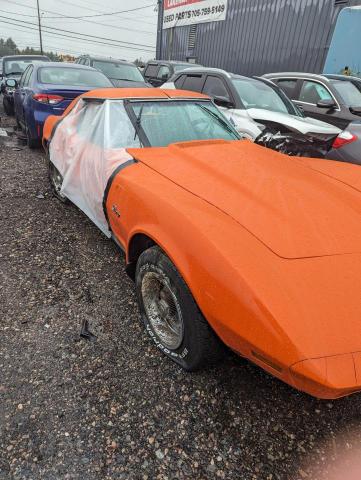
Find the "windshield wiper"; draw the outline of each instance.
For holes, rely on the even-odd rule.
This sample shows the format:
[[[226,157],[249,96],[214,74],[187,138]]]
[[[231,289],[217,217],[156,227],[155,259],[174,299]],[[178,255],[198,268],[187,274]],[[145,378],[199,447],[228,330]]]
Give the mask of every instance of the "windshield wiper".
[[[196,103],[196,105],[200,107],[202,110],[206,112],[211,116],[216,119],[219,124],[220,124],[229,132],[234,136],[237,137],[235,130],[233,130],[229,124],[224,119],[219,116],[213,111],[204,105],[199,103]]]

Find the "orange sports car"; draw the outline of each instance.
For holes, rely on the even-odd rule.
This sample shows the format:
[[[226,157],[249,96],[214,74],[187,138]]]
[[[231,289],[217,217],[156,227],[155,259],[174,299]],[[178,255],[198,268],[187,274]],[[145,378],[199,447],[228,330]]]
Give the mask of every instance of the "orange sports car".
[[[128,273],[135,281],[140,310],[147,331],[157,346],[169,357],[187,370],[195,370],[218,358],[224,344],[290,385],[320,398],[336,398],[361,390],[361,169],[357,166],[324,160],[291,158],[240,139],[234,129],[207,97],[192,92],[152,89],[107,89],[89,92],[76,99],[61,117],[49,117],[45,123],[43,144],[49,155],[49,176],[55,195],[63,202],[70,200],[86,213],[101,230],[125,251]]]

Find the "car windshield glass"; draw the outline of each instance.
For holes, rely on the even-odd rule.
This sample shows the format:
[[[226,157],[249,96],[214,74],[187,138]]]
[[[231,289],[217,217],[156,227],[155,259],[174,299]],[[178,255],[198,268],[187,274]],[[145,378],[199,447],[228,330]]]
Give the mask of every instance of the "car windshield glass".
[[[101,73],[96,71],[70,67],[44,67],[39,70],[38,78],[40,83],[70,86],[99,87],[108,87],[112,86],[111,82]]]
[[[274,88],[259,80],[248,78],[246,79],[233,79],[232,82],[241,100],[244,105],[245,109],[250,109],[254,108],[295,115],[300,115],[289,99],[287,102],[287,97],[283,98]]]
[[[19,59],[15,58],[7,60],[4,61],[4,74],[8,76],[11,75],[21,75],[25,70],[29,64],[45,61],[47,61],[46,59],[42,60],[37,57],[33,58],[29,57],[30,58],[23,59]]]
[[[357,107],[361,107],[361,93],[355,85],[349,81],[333,81],[332,83],[334,87],[337,91],[341,97],[344,103],[348,106]]]
[[[145,134],[151,146],[166,146],[173,143],[196,140],[217,139],[234,140],[239,139],[238,134],[213,104],[209,101],[179,101],[147,101],[131,102],[131,106],[137,119],[137,127],[141,127]]]
[[[144,78],[136,66],[129,65],[115,62],[101,61],[93,61],[93,67],[101,71],[108,77],[112,79],[121,80],[133,81],[140,82],[144,82]]]

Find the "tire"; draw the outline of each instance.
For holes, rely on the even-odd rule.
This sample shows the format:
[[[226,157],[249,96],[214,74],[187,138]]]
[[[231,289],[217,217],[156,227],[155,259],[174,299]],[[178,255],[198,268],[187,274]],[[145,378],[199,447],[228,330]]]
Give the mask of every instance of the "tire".
[[[61,192],[61,187],[63,180],[63,178],[59,171],[56,168],[49,158],[48,159],[48,171],[49,179],[51,190],[54,196],[60,201],[64,204],[68,204],[69,202],[68,198],[64,195]]]
[[[34,139],[31,137],[31,133],[26,123],[25,126],[25,133],[26,137],[27,145],[30,149],[36,149],[40,147],[40,142],[38,139]]]
[[[164,354],[187,371],[194,371],[214,363],[220,359],[224,352],[224,347],[207,322],[200,311],[188,287],[171,261],[158,246],[154,246],[142,253],[138,260],[136,268],[136,289],[140,311],[146,330],[157,346]]]
[[[3,99],[3,107],[6,115],[8,116],[12,116],[14,115],[14,111],[13,110],[9,104],[9,103],[4,96]]]

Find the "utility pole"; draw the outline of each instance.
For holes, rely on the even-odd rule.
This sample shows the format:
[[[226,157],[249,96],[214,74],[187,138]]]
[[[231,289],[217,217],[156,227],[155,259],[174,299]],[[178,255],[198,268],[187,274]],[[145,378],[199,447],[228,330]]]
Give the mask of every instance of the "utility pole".
[[[163,0],[159,0],[157,1],[158,7],[158,16],[157,37],[157,47],[156,58],[158,59],[162,59],[162,55],[163,55],[162,51],[163,43],[163,15],[164,9]]]
[[[40,15],[39,0],[37,0],[37,4],[38,18],[39,36],[40,42],[40,47],[41,55],[43,55],[42,35],[41,28],[41,19]]]

